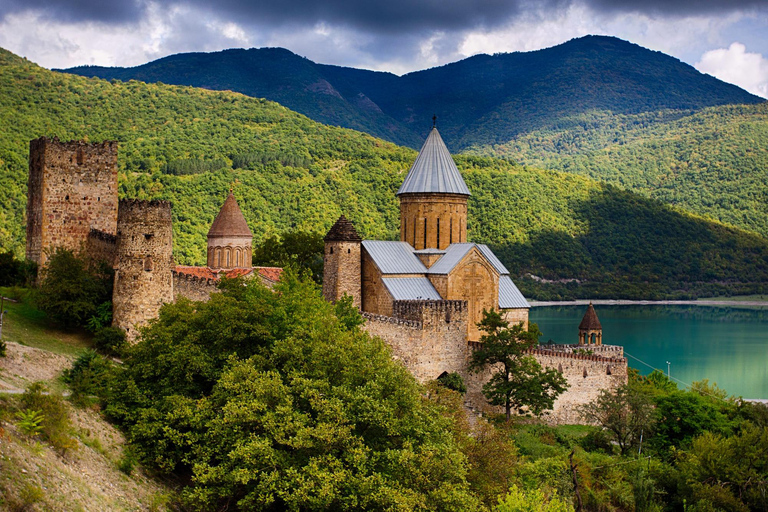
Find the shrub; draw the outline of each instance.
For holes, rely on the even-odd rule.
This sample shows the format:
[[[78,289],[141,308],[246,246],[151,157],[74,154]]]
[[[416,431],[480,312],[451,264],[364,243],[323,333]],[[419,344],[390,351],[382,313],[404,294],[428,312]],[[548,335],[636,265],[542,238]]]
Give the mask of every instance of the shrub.
[[[42,412],[38,410],[27,409],[22,411],[18,411],[16,414],[18,421],[17,426],[23,434],[30,437],[34,437],[40,434],[43,428],[41,424],[44,418]]]
[[[449,373],[445,372],[437,378],[438,383],[443,386],[447,388],[458,392],[462,394],[466,393],[467,389],[462,377],[458,373],[454,372]]]
[[[63,371],[63,381],[69,385],[72,392],[72,400],[77,403],[82,402],[84,398],[90,395],[103,395],[104,390],[107,386],[106,384],[109,378],[109,372],[111,367],[108,361],[94,351],[90,350],[80,355],[75,361],[70,369]]]
[[[121,329],[117,327],[104,327],[95,332],[94,343],[95,349],[106,355],[120,357],[128,345],[126,338],[125,332]]]
[[[39,381],[29,386],[20,399],[21,407],[27,410],[38,411],[42,414],[43,418],[40,423],[41,429],[41,437],[58,451],[63,454],[74,448],[76,444],[70,433],[71,427],[66,404],[60,395],[46,394],[46,386]]]

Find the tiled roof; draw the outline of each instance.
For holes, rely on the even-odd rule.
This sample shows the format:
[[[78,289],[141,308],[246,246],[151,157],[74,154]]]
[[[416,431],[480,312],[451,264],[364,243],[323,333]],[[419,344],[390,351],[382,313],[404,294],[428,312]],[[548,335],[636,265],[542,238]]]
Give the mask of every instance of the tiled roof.
[[[382,281],[394,300],[441,300],[442,298],[430,282],[426,277],[408,277],[404,278],[383,278]]]
[[[244,216],[231,191],[223,204],[219,213],[212,224],[207,237],[220,236],[252,237],[253,235],[248,226]]]
[[[530,308],[530,305],[508,275],[502,275],[499,279],[499,309],[525,308]]]
[[[227,270],[213,270],[209,267],[187,266],[175,266],[174,272],[180,274],[205,279],[218,280],[222,277],[233,278],[242,277],[250,275],[254,272],[258,272],[260,276],[272,282],[277,282],[282,274],[283,269],[278,267],[254,267],[250,269],[244,268],[239,268]]]
[[[590,302],[587,310],[579,326],[579,330],[602,330],[601,324],[599,320],[595,310],[591,302]]]
[[[324,241],[361,241],[362,239],[357,232],[352,222],[347,219],[344,215],[341,215],[334,225],[333,225],[324,238]]]
[[[425,142],[399,190],[396,195],[411,193],[444,193],[466,195],[471,195],[457,167],[436,128],[433,128]]]
[[[406,242],[390,241],[374,241],[366,240],[362,242],[362,246],[370,256],[382,274],[419,274],[424,275],[427,271],[427,269],[414,253],[413,247]]]

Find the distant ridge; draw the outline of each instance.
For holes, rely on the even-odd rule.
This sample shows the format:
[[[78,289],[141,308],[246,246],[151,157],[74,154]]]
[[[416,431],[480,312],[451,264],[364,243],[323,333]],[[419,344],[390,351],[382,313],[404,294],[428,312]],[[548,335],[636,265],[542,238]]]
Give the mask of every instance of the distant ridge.
[[[611,111],[615,114],[631,114],[668,109],[694,110],[717,105],[759,103],[765,100],[701,72],[675,58],[614,37],[586,36],[549,48],[536,51],[474,56],[451,64],[398,76],[393,74],[315,63],[280,47],[203,53],[178,54],[132,68],[76,67],[64,71],[85,76],[194,86],[217,90],[229,90],[276,101],[319,122],[360,130],[396,143],[418,148],[428,133],[429,125],[424,121],[436,113],[442,121],[441,132],[449,148],[456,152],[470,147],[506,143],[519,134],[539,129],[556,127],[560,119],[591,110]]]

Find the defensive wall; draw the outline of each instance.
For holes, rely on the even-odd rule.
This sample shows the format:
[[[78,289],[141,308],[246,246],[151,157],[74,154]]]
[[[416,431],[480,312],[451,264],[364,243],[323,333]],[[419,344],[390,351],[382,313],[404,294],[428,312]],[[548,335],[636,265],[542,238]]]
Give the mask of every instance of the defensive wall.
[[[98,261],[102,261],[112,266],[116,263],[117,239],[117,235],[94,229],[90,229],[84,250],[90,259]]]
[[[180,297],[185,297],[193,301],[207,302],[210,298],[210,294],[219,292],[217,285],[217,281],[214,279],[192,275],[176,271],[173,271],[173,283],[174,303]]]

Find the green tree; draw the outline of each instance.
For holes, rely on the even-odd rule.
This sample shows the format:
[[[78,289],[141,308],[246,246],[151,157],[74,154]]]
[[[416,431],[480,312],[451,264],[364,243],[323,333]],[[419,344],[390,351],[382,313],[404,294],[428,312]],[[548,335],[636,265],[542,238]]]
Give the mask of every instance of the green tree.
[[[281,234],[267,237],[253,250],[253,264],[261,266],[273,266],[284,267],[293,266],[299,269],[309,271],[316,283],[322,283],[324,242],[322,235],[300,231],[293,232],[289,231]]]
[[[99,305],[111,300],[113,274],[111,269],[104,264],[88,262],[77,256],[70,250],[59,248],[51,255],[41,273],[42,277],[36,300],[39,307],[62,325],[69,328],[85,326],[87,322],[98,310]]]
[[[559,497],[555,493],[551,496],[547,496],[540,490],[534,490],[526,492],[513,485],[506,496],[500,500],[497,508],[497,512],[573,512],[574,508],[567,500]]]
[[[315,284],[288,272],[273,291],[255,282],[226,281],[207,303],[180,302],[163,307],[158,320],[145,329],[141,341],[128,350],[107,400],[106,413],[121,422],[142,460],[151,466],[186,478],[191,483],[184,493],[187,504],[192,510],[475,510],[479,503],[468,487],[466,458],[452,435],[451,420],[440,414],[440,409],[423,396],[423,390],[403,366],[393,361],[385,343],[335,315],[335,307],[323,300]]]
[[[512,408],[522,412],[526,410],[538,416],[546,409],[551,409],[557,396],[566,390],[568,386],[565,378],[555,369],[545,369],[531,356],[526,353],[535,346],[541,333],[536,324],[530,324],[526,331],[521,323],[511,326],[504,320],[498,312],[485,310],[482,321],[477,326],[485,333],[481,338],[481,345],[473,352],[470,367],[472,371],[478,372],[490,367],[492,374],[490,381],[483,386],[483,393],[490,404],[505,407],[506,420],[510,421]]]
[[[628,384],[611,390],[607,389],[601,390],[597,398],[591,402],[579,407],[579,411],[585,422],[597,424],[609,432],[618,445],[622,455],[626,455],[633,447],[637,446],[643,433],[648,436],[652,427],[654,415],[653,402],[636,384]]]

